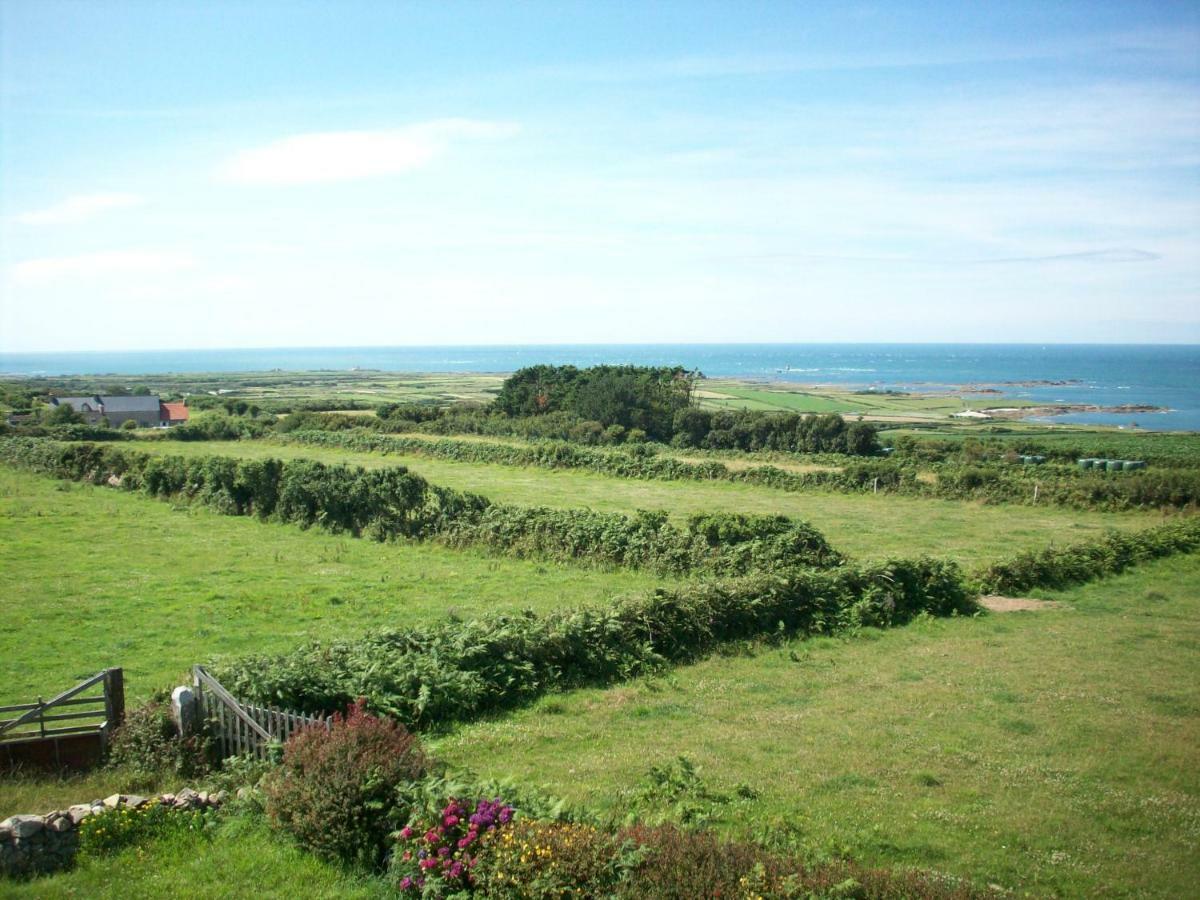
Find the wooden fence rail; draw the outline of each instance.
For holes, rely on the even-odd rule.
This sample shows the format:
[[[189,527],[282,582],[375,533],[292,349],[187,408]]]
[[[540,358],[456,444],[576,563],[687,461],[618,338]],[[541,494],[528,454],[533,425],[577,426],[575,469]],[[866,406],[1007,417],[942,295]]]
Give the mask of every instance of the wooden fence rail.
[[[193,676],[200,716],[207,724],[216,742],[216,752],[220,759],[241,755],[249,755],[262,760],[268,756],[272,744],[285,742],[297,730],[315,725],[329,729],[332,718],[309,716],[289,711],[244,704],[231,695],[202,665],[193,667]]]
[[[35,702],[0,706],[0,715],[12,718],[0,718],[0,768],[27,766],[43,768],[89,768],[103,760],[111,732],[124,720],[124,689],[122,668],[110,668],[95,674],[47,701],[39,697]],[[98,689],[100,693],[86,693]]]
[[[121,722],[124,716],[123,674],[121,668],[105,669],[45,702],[39,697],[37,702],[0,706],[0,714],[19,713],[14,718],[0,720],[0,742],[42,739],[63,735],[107,731]],[[100,685],[100,694],[93,696],[78,696],[89,689]],[[49,712],[60,708],[73,708],[68,712]],[[64,722],[78,723],[64,726],[57,724]],[[97,708],[77,709],[84,706]]]

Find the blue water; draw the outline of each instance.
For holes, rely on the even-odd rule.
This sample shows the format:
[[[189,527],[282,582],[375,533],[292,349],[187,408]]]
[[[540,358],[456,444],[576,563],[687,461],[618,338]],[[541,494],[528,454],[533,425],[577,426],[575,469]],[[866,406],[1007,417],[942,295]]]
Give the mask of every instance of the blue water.
[[[1160,345],[742,344],[631,344],[627,345],[566,345],[298,348],[65,353],[0,354],[0,373],[28,376],[76,374],[123,375],[163,373],[374,369],[405,372],[507,372],[536,363],[573,364],[679,364],[711,376],[758,378],[799,383],[871,386],[881,389],[934,389],[968,384],[1001,389],[1006,395],[1047,403],[1060,402],[1102,405],[1145,404],[1170,408],[1171,412],[1126,414],[1079,413],[1054,420],[1138,426],[1150,430],[1200,430],[1200,346]],[[1053,385],[1028,382],[1071,382]]]

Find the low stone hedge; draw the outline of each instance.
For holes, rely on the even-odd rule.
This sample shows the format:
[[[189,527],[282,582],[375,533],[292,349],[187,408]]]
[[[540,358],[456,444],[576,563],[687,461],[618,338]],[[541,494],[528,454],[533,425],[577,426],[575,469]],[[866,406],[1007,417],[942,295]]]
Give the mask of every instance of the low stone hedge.
[[[79,847],[79,827],[89,817],[104,810],[122,808],[141,809],[157,804],[181,811],[220,807],[228,797],[225,791],[210,793],[185,788],[179,792],[150,796],[114,794],[104,799],[74,805],[42,815],[14,815],[0,822],[0,876],[16,877],[37,874],[44,874],[67,868],[73,863]]]

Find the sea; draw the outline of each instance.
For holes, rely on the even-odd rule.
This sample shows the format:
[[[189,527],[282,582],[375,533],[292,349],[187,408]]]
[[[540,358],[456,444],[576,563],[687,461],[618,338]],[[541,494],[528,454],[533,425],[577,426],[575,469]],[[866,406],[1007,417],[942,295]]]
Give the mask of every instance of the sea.
[[[1054,417],[1045,421],[1116,425],[1127,428],[1200,431],[1200,345],[972,344],[737,344],[607,344],[279,348],[47,353],[0,353],[0,374],[23,376],[163,374],[167,373],[320,370],[374,370],[417,373],[506,373],[535,363],[586,365],[603,364],[680,365],[708,376],[888,390],[940,390],[967,386],[1001,391],[1004,395],[1047,404],[1066,403],[1108,407],[1134,405],[1162,406],[1164,412],[1078,412]]]

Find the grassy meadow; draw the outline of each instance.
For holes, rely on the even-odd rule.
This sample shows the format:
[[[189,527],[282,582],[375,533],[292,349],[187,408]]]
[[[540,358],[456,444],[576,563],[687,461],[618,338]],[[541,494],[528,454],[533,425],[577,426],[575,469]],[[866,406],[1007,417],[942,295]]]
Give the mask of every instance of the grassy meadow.
[[[717,409],[740,409],[805,413],[838,413],[848,416],[860,415],[872,419],[891,419],[942,420],[964,410],[988,407],[1026,408],[1039,405],[1030,401],[993,394],[981,395],[949,391],[934,393],[889,393],[830,386],[801,386],[788,383],[758,384],[741,381],[715,379],[699,383],[697,393],[701,406]]]
[[[408,625],[453,613],[470,616],[492,611],[597,603],[656,584],[654,576],[624,571],[599,571],[405,543],[384,544],[175,505],[107,488],[64,482],[0,467],[0,567],[5,579],[5,614],[0,620],[0,704],[51,695],[107,666],[122,666],[131,700],[176,683],[191,665],[217,655],[289,649],[309,637],[333,638],[388,624]]]
[[[1124,575],[1070,590],[1036,593],[1061,605],[1044,610],[917,622],[886,631],[728,648],[728,654],[607,688],[548,695],[524,708],[467,725],[426,741],[450,771],[517,780],[614,819],[682,808],[724,832],[799,851],[817,861],[842,856],[869,865],[932,869],[1027,896],[1187,896],[1200,877],[1200,555],[1159,560]],[[123,666],[131,705],[185,678],[188,666],[217,656],[288,650],[308,639],[349,637],[372,628],[527,608],[539,610],[606,602],[665,583],[655,574],[528,561],[435,545],[353,539],[0,467],[0,570],[5,576],[5,615],[0,621],[0,704],[47,696],[108,665]],[[585,472],[470,463],[259,440],[184,443],[151,438],[128,446],[160,454],[301,458],[371,467],[406,465],[432,482],[509,503],[620,512],[662,508],[675,519],[710,511],[780,514],[812,522],[839,549],[861,559],[931,554],[974,568],[1024,550],[1091,539],[1107,528],[1140,529],[1163,521],[1159,512],[1117,513],[821,491],[794,493],[747,484],[627,479]],[[237,815],[208,834],[161,839],[46,879],[4,885],[4,897],[390,896],[387,885],[304,855],[259,820]],[[106,769],[68,778],[0,778],[0,815],[49,809],[119,791],[175,790],[178,778],[137,784],[129,771]],[[673,790],[653,789],[650,766],[671,770],[681,756],[697,765],[703,789],[673,771]],[[360,400],[376,387],[331,378],[311,389]],[[465,393],[470,384],[418,382],[414,390]],[[789,467],[826,467],[837,460],[793,456]],[[805,403],[801,391],[788,399],[740,397],[746,402]],[[731,452],[718,456],[733,467],[761,461]]]
[[[234,896],[321,898],[325,900],[355,900],[393,896],[379,879],[360,876],[318,859],[273,833],[264,820],[242,816],[221,823],[207,833],[178,835],[127,848],[109,857],[86,859],[72,871],[27,881],[2,883],[0,893],[5,899],[78,897],[90,900],[145,900],[149,898],[182,897],[198,900],[221,900]]]
[[[653,679],[550,697],[523,711],[463,728],[436,743],[436,754],[456,766],[543,785],[557,795],[619,816],[635,806],[650,765],[666,765],[682,754],[696,763],[707,786],[736,798],[711,809],[722,828],[751,834],[784,836],[816,856],[845,855],[865,863],[932,868],[1035,896],[1190,896],[1200,879],[1200,759],[1200,555],[1153,562],[1132,573],[1076,589],[1040,594],[1063,603],[1063,608],[949,620],[928,620],[890,631],[795,642],[754,653],[712,659]],[[736,799],[739,782],[758,792],[755,800]]]
[[[1144,528],[1163,520],[1157,512],[1114,513],[1004,504],[990,505],[979,503],[879,495],[820,492],[790,493],[768,487],[724,482],[637,480],[576,471],[493,465],[262,441],[231,442],[144,442],[137,447],[163,454],[214,454],[252,458],[305,458],[370,467],[404,465],[436,484],[481,494],[497,501],[529,506],[586,507],[609,512],[631,512],[638,509],[664,509],[678,520],[691,514],[715,511],[784,515],[808,521],[821,530],[836,548],[861,559],[924,554],[953,558],[972,568],[1026,549],[1087,539],[1107,528]]]

